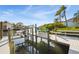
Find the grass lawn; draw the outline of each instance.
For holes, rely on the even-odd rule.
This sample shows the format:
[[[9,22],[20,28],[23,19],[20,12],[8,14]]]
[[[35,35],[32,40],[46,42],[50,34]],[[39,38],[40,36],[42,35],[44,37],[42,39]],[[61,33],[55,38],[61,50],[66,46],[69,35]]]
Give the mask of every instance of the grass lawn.
[[[55,31],[67,30],[72,31],[79,31],[79,27],[67,27],[65,28],[59,28]]]

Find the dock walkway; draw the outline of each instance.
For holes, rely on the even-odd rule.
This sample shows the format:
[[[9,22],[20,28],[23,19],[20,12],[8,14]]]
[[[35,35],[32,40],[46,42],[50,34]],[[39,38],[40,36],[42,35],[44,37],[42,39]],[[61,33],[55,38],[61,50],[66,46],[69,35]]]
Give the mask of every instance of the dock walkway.
[[[5,38],[4,36],[2,40],[1,38],[0,45],[0,54],[10,54],[9,46],[8,41],[8,37],[6,36]]]

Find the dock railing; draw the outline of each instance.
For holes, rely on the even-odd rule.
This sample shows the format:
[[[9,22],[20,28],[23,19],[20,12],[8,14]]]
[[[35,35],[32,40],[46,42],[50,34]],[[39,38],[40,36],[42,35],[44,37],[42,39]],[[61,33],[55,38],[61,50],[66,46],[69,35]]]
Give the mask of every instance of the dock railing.
[[[43,31],[40,36],[38,31],[38,28],[36,24],[35,25],[31,25],[24,29],[23,35],[25,36],[23,38],[24,38],[24,42],[20,43],[17,44],[18,44],[13,46],[13,48],[11,48],[12,47],[13,43],[12,43],[12,40],[15,40],[13,38],[11,38],[11,35],[9,35],[9,44],[10,44],[10,49],[15,54],[16,53],[16,49],[17,49],[17,51],[19,51],[19,52],[17,52],[18,54],[21,51],[22,54],[22,50],[19,50],[19,48],[17,49],[17,47],[19,47],[23,49],[26,49],[24,51],[26,50],[26,53],[28,52],[28,53],[30,53],[30,54],[68,54],[69,48],[70,45],[68,44],[60,42],[50,39],[50,37],[49,37],[49,31],[46,32],[45,35],[42,35]],[[14,47],[16,47],[16,49],[14,49]],[[24,47],[22,48],[22,46]],[[10,34],[10,32],[9,33]],[[45,36],[45,35],[47,35]],[[13,49],[13,50],[12,49]],[[14,52],[13,51],[14,51]],[[24,53],[24,52],[23,53]]]

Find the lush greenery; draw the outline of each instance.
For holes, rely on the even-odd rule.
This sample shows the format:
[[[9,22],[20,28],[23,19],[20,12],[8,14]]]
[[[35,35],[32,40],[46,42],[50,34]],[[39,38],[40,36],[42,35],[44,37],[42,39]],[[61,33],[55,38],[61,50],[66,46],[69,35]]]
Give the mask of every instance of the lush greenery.
[[[66,8],[63,4],[57,11],[55,15],[56,18],[54,19],[54,23],[45,24],[39,27],[41,29],[39,30],[43,32],[46,31],[48,28],[49,31],[53,31],[64,30],[74,30],[72,31],[76,30],[79,30],[79,27],[78,26],[72,27],[74,26],[70,27],[69,27],[67,22],[68,22],[66,15],[66,10],[67,6]],[[75,23],[73,22],[79,23],[79,12],[78,10],[75,14],[74,12],[74,16],[72,17],[72,21],[71,22]],[[64,22],[63,17],[65,18],[66,25],[60,20],[63,20]]]
[[[41,26],[40,27],[40,31],[45,32],[48,28],[50,32],[55,31],[67,30],[72,31],[79,31],[79,27],[66,27],[63,23],[57,22],[55,23],[46,24]]]
[[[65,30],[74,31],[79,31],[79,27],[67,27],[63,28],[58,28],[57,31],[61,30]]]
[[[56,31],[57,28],[62,28],[66,27],[63,23],[59,22],[54,22],[56,23],[51,23],[43,25],[39,27],[41,31],[46,31],[48,28],[50,32],[52,30],[55,31]]]

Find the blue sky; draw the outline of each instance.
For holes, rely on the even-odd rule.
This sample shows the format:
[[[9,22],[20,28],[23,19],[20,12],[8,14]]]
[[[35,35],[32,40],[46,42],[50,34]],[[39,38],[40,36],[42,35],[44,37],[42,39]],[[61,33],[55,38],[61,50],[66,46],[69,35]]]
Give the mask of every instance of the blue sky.
[[[22,22],[26,25],[35,24],[39,25],[37,26],[47,23],[52,23],[56,17],[55,16],[56,11],[62,6],[60,5],[0,5],[0,21],[6,21],[18,23],[16,22]],[[78,11],[76,10],[79,10],[79,5],[66,5],[67,9],[66,10],[67,14],[66,12],[67,18],[67,19],[72,18],[74,13]]]

